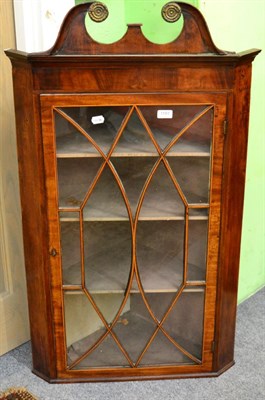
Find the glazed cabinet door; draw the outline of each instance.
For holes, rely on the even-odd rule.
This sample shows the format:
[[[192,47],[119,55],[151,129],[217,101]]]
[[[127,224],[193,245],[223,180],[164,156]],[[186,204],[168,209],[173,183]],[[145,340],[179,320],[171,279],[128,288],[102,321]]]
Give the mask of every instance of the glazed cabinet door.
[[[60,377],[89,376],[93,379],[115,376],[170,375],[183,372],[212,371],[216,286],[217,277],[222,168],[226,98],[225,94],[189,94],[156,95],[41,95],[43,137],[49,220],[50,261],[57,361]]]

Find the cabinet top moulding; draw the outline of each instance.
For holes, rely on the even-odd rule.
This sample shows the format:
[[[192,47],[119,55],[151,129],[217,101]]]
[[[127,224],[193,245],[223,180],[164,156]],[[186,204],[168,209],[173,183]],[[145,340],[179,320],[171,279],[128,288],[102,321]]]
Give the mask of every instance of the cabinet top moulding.
[[[164,44],[155,44],[146,39],[142,33],[141,28],[141,24],[129,24],[128,29],[124,36],[119,41],[109,44],[105,44],[94,41],[87,31],[85,25],[85,19],[93,2],[79,5],[70,10],[64,20],[57,39],[53,47],[47,51],[36,53],[28,53],[17,50],[10,49],[6,50],[7,56],[12,60],[28,62],[37,66],[52,64],[73,64],[77,63],[102,64],[109,64],[111,59],[112,66],[116,63],[129,63],[133,62],[150,63],[156,62],[169,63],[183,63],[187,66],[194,63],[213,63],[235,65],[248,61],[251,62],[260,51],[259,49],[251,49],[243,52],[237,53],[225,51],[218,49],[213,42],[207,25],[201,13],[194,7],[189,4],[180,2],[176,3],[180,6],[184,21],[183,27],[180,34],[174,41]]]
[[[153,92],[202,91],[233,90],[235,79],[235,67],[242,64],[246,65],[251,63],[260,50],[253,49],[238,53],[229,52],[218,49],[213,42],[206,23],[201,13],[194,7],[185,3],[178,3],[182,13],[184,21],[183,29],[178,37],[170,43],[164,44],[155,44],[146,39],[141,30],[141,24],[131,24],[123,38],[114,43],[104,44],[94,41],[86,30],[85,19],[90,8],[93,3],[84,3],[71,9],[65,18],[54,46],[48,51],[36,53],[29,53],[8,49],[6,53],[15,68],[13,74],[23,67],[31,70],[33,90],[37,92],[59,93],[72,91],[74,87],[76,93],[102,93],[147,92]]]

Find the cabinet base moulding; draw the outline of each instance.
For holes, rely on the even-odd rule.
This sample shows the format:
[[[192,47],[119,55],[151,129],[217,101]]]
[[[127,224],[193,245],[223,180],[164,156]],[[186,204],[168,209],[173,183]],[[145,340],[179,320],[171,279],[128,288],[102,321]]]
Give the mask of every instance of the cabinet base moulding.
[[[153,375],[139,375],[131,376],[123,375],[125,376],[117,375],[101,377],[92,377],[61,378],[53,379],[46,376],[33,369],[32,372],[37,376],[52,384],[80,383],[84,383],[111,382],[115,381],[116,382],[135,381],[156,380],[160,379],[167,380],[177,379],[206,378],[215,378],[220,376],[234,365],[235,361],[233,360],[219,371],[215,372],[202,372],[186,373],[162,374],[158,373]]]

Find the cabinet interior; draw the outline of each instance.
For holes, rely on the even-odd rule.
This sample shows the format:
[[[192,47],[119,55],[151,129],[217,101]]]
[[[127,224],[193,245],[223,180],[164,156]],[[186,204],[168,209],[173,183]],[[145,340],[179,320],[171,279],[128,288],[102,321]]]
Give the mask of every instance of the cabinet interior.
[[[204,297],[206,281],[211,149],[213,122],[213,106],[192,104],[157,106],[54,107],[58,188],[58,216],[60,223],[62,278],[65,312],[67,359],[70,370],[103,367],[185,364],[201,363],[203,341]]]

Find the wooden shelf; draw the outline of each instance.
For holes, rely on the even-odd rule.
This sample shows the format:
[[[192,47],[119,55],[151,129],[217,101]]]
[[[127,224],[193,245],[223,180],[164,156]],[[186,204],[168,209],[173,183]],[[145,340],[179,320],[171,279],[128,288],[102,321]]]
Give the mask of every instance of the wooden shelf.
[[[124,309],[113,330],[113,331],[120,342],[125,348],[133,362],[136,362],[155,330],[157,325],[150,316],[142,299],[140,294],[134,294],[130,296]],[[200,359],[201,355],[201,344],[203,313],[203,293],[198,293],[191,296],[184,292],[180,297],[179,301],[184,304],[186,310],[186,314],[181,311],[178,307],[174,307],[173,313],[178,315],[174,320],[174,324],[171,323],[172,318],[169,317],[165,327],[167,331],[173,339],[194,356]],[[165,364],[194,364],[194,361],[179,351],[160,331],[156,336],[149,349],[141,360],[140,365]],[[114,366],[128,366],[128,362],[124,357],[111,336],[110,334],[94,351],[79,364],[76,368],[99,367],[103,365]],[[95,327],[93,331],[86,335],[84,329],[83,336],[78,341],[73,342],[68,339],[68,361],[69,365],[75,361],[97,342],[97,341],[106,331],[100,322]],[[153,311],[160,321],[172,299],[171,294],[156,294],[153,298]],[[74,320],[74,315],[67,320],[69,330],[71,325],[78,325],[78,319]],[[78,298],[72,299],[66,293],[67,298],[77,307],[79,300]],[[83,310],[84,313],[91,309],[90,303],[86,301],[86,306]],[[115,317],[115,312],[111,319]]]
[[[203,293],[205,290],[204,286],[205,288],[206,282],[204,281],[188,281],[187,280],[188,284],[183,290],[184,293]],[[84,294],[84,292],[82,289],[81,285],[76,285],[75,284],[74,289],[72,285],[63,285],[62,287],[65,293],[66,291],[67,295],[72,295],[74,296]],[[124,291],[122,290],[112,290],[110,291],[102,291],[98,292],[90,291],[90,293],[93,297],[97,296],[114,295],[124,295]],[[144,291],[147,297],[149,295],[162,294],[171,294],[176,295],[177,291],[174,289],[170,289],[168,290]],[[129,294],[139,294],[141,293],[139,289],[132,289]],[[191,283],[195,285],[192,287],[189,286]]]
[[[74,108],[66,108],[62,110],[67,114],[83,128],[92,138],[106,155],[115,139],[125,116],[130,107],[76,107]],[[152,133],[162,151],[190,120],[195,117],[196,113],[202,111],[203,107],[197,106],[173,106],[174,112],[174,119],[170,120],[156,118],[159,107],[143,107],[139,106],[147,120]],[[155,147],[146,129],[135,110],[134,110],[117,143],[112,156],[118,157],[137,156],[135,157],[157,156],[158,152]],[[72,125],[61,116],[56,113],[56,137],[57,157],[100,157],[100,154],[87,138]],[[168,156],[192,156],[209,157],[210,153],[211,127],[211,114],[207,113],[194,124],[188,130],[169,151]],[[102,123],[94,125],[91,122],[93,115],[102,115]]]
[[[109,293],[124,293],[127,287],[131,266],[131,238],[129,224],[125,222],[114,222],[110,223],[96,222],[92,224],[84,223],[85,272],[86,286],[90,293],[98,294]],[[139,222],[137,233],[137,248],[136,253],[139,273],[145,293],[160,292],[176,292],[183,281],[183,254],[184,222],[169,221],[165,222],[157,221],[155,222]],[[63,281],[64,285],[81,285],[81,264],[79,230],[79,222],[64,222],[61,227],[62,249]],[[190,234],[192,239],[189,243],[187,276],[189,281],[200,282],[205,282],[205,263],[207,232],[207,221],[191,221],[189,225]],[[132,286],[132,292],[138,292],[139,288],[135,280]]]
[[[140,315],[129,311],[123,314],[119,320],[115,329],[115,333],[128,352],[133,361],[136,363],[137,359],[155,330],[155,325],[146,318]],[[178,350],[163,334],[159,333],[156,338],[152,347],[143,358],[143,360],[140,365],[162,365],[179,364],[184,365],[195,364],[194,362]],[[115,342],[110,335],[109,335],[90,356],[86,357],[75,369],[90,368],[95,368],[105,366],[112,367],[110,366],[130,367],[128,362]],[[105,332],[103,328],[71,345],[68,350],[68,361],[69,365],[79,357],[83,355],[97,340],[98,336],[102,336]],[[155,356],[154,354],[153,346],[155,347]],[[136,336],[132,337],[133,332]]]
[[[77,135],[73,138],[73,134],[67,134],[57,139],[57,158],[66,158],[101,157],[100,153],[81,134]],[[156,157],[159,155],[151,141],[143,144],[144,143],[138,142],[129,144],[124,141],[120,140],[117,150],[114,150],[112,157]],[[175,144],[167,155],[169,157],[177,156],[210,157],[210,151],[209,146],[201,143],[198,144],[188,140],[183,140],[181,143]],[[104,130],[98,134],[98,144],[105,155],[107,155],[110,148],[109,143],[105,141]],[[166,137],[163,141],[163,135],[164,134],[160,133],[161,138],[160,142],[164,142],[165,146],[168,144]]]
[[[111,217],[102,214],[98,217],[91,217],[84,212],[83,221],[86,222],[92,222],[103,221],[107,222],[124,221],[128,221],[128,217],[126,215],[118,217]],[[167,216],[155,216],[151,217],[145,216],[139,218],[138,221],[183,221],[185,216],[179,215],[173,216],[169,215]],[[189,220],[192,221],[208,221],[208,209],[190,209],[190,212],[193,212],[193,215],[190,215]],[[79,212],[66,212],[60,211],[60,222],[79,222]]]
[[[146,192],[138,220],[180,220],[184,218],[184,205],[164,165],[161,162],[154,175]],[[60,209],[68,209],[79,208],[101,164],[97,159],[58,159],[59,193],[59,201]],[[85,221],[100,221],[128,220],[128,214],[123,197],[116,181],[109,167],[106,166],[83,210],[83,217]],[[207,219],[207,209],[198,209],[202,206],[208,207],[208,173],[209,162],[202,158],[196,158],[196,162],[190,165],[190,158],[172,159],[170,165],[178,180],[182,189],[190,204],[198,204],[198,208],[190,212],[192,219]],[[120,158],[115,159],[113,163],[127,194],[133,215],[135,214],[141,191],[157,159],[151,157],[138,159],[130,158],[126,159]],[[77,215],[63,213],[63,218],[76,220]],[[180,173],[180,166],[185,167],[185,171]],[[193,188],[193,192],[189,190],[189,185]],[[188,176],[193,177],[188,180]]]

